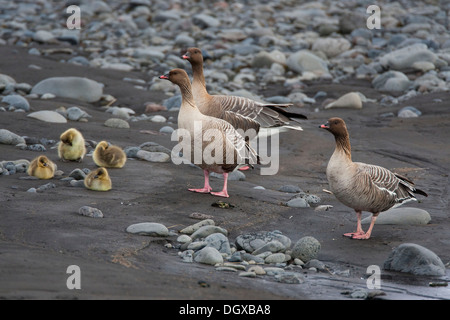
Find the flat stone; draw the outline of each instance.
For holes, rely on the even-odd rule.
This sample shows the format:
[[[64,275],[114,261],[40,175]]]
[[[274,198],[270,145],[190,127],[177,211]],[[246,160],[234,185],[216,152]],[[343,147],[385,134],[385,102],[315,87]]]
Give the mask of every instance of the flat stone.
[[[424,210],[419,208],[405,207],[397,208],[390,209],[379,214],[375,223],[376,224],[401,225],[424,225],[428,224],[431,220],[431,216],[428,212]],[[364,224],[368,224],[371,220],[371,216],[365,218],[360,221]]]
[[[356,92],[351,92],[342,96],[335,101],[325,106],[324,109],[337,108],[363,109],[362,108],[362,103],[361,96]]]
[[[207,219],[203,220],[180,230],[179,232],[185,234],[191,234],[193,233],[203,226],[208,225],[215,225],[215,222],[211,219]]]
[[[161,152],[151,152],[143,150],[138,150],[135,156],[139,159],[151,162],[169,162],[171,158],[167,153]]]
[[[205,238],[211,234],[216,233],[221,233],[227,236],[228,234],[227,230],[224,229],[220,227],[211,225],[206,225],[201,227],[192,234],[191,233],[191,238],[194,240],[200,238]]]
[[[131,225],[125,230],[129,233],[142,235],[153,236],[160,236],[164,237],[169,235],[169,232],[167,228],[163,225],[159,223],[143,222],[145,223],[140,223]]]
[[[103,86],[102,84],[90,79],[81,77],[52,77],[43,80],[36,84],[31,91],[32,94],[37,94],[42,95],[46,93],[51,93],[58,97],[70,98],[88,102],[94,102],[99,101],[103,93]]]
[[[39,111],[33,112],[27,115],[28,117],[50,123],[67,123],[67,119],[63,116],[57,112],[48,110],[41,110],[43,111]]]
[[[300,284],[304,282],[304,278],[301,274],[293,272],[286,272],[281,274],[275,275],[275,279],[279,282],[289,284]]]

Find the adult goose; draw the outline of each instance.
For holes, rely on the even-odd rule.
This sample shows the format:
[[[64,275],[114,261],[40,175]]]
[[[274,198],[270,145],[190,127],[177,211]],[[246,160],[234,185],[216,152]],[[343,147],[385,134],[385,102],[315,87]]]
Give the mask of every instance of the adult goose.
[[[166,79],[179,86],[182,97],[182,102],[178,117],[178,127],[179,141],[182,134],[183,157],[200,166],[204,172],[204,187],[199,189],[189,189],[189,191],[204,193],[210,193],[213,195],[223,197],[229,197],[227,189],[227,182],[228,174],[241,165],[259,163],[259,158],[255,151],[246,143],[244,138],[235,130],[231,124],[224,120],[202,114],[195,104],[189,77],[185,71],[181,69],[173,69],[168,74],[160,76],[160,79]],[[218,192],[211,192],[212,188],[209,184],[209,173],[210,171],[223,174],[224,182],[222,191]],[[201,152],[200,159],[198,159],[199,151]]]
[[[367,164],[359,162],[353,162],[351,156],[351,148],[348,131],[344,120],[337,118],[330,118],[327,123],[320,126],[320,128],[326,129],[334,135],[336,143],[335,150],[330,159],[326,171],[327,178],[331,190],[338,200],[347,206],[355,210],[357,217],[357,232],[347,233],[343,235],[355,239],[369,239],[377,217],[379,213],[407,202],[417,200],[414,194],[427,195],[424,191],[415,188],[414,183],[408,179],[392,172],[385,168],[379,166]],[[372,213],[371,222],[367,232],[362,231],[361,220],[362,211],[367,211]]]
[[[221,95],[211,95],[207,92],[203,68],[203,56],[201,50],[197,48],[189,48],[182,58],[188,60],[192,67],[193,73],[192,90],[194,98],[198,108],[203,114],[222,119],[232,124],[234,128],[241,129],[245,132],[249,129],[254,129],[258,135],[260,127],[268,128],[284,126],[291,129],[302,130],[301,126],[296,123],[298,119],[307,119],[307,117],[301,114],[292,113],[284,110],[292,104],[280,104],[262,103],[245,97]],[[254,138],[250,135],[250,139]]]

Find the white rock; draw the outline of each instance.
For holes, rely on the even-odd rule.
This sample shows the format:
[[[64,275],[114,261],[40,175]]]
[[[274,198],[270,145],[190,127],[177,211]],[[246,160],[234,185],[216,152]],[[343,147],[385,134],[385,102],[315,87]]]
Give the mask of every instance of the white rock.
[[[33,37],[33,40],[36,41],[44,43],[48,43],[55,42],[56,40],[53,34],[50,32],[44,30],[40,30],[36,32]]]
[[[313,51],[320,51],[324,53],[328,58],[334,57],[350,49],[351,43],[347,40],[343,38],[319,38],[313,43],[312,48]]]
[[[67,123],[67,119],[63,116],[57,112],[48,110],[41,110],[43,111],[38,111],[28,114],[28,117],[32,118],[46,122],[53,123]]]
[[[140,150],[136,153],[136,157],[142,160],[145,160],[151,162],[168,162],[170,159],[170,155],[167,154],[162,152],[152,152],[144,150]]]
[[[41,81],[34,86],[31,93],[42,95],[47,93],[51,93],[58,97],[70,98],[88,102],[93,102],[97,101],[102,97],[103,91],[103,84],[87,78],[77,77],[51,77],[53,78],[48,78]]]
[[[320,58],[311,52],[307,50],[302,50],[297,52],[290,55],[286,62],[288,68],[300,74],[307,72],[312,72],[319,75],[328,74],[329,72],[327,64],[324,60]]]
[[[145,223],[139,223],[131,225],[125,230],[129,233],[130,233],[142,235],[155,236],[168,236],[169,234],[168,228],[159,223],[143,222]]]
[[[151,120],[152,122],[161,123],[166,122],[167,120],[164,116],[158,115],[156,115],[152,117]]]
[[[358,109],[362,109],[362,103],[360,95],[356,92],[351,92],[342,96],[335,101],[325,106],[325,109],[336,108],[347,108]]]
[[[436,54],[429,50],[426,44],[421,43],[417,43],[412,45],[396,50],[386,54],[380,58],[380,62],[384,67],[388,67],[395,70],[400,70],[405,69],[412,68],[414,63],[418,61],[426,61],[430,62],[434,64],[438,58]]]

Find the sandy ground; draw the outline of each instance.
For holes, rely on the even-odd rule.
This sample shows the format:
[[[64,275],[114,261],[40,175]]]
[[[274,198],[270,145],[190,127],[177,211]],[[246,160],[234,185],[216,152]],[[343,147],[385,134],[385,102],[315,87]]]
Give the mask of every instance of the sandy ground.
[[[38,194],[27,193],[27,189],[44,184],[49,181],[19,180],[20,175],[0,176],[0,299],[223,299],[333,299],[349,299],[343,292],[366,288],[365,272],[369,265],[382,265],[394,247],[407,242],[420,244],[435,252],[445,264],[450,261],[449,179],[450,157],[450,104],[446,93],[423,95],[394,107],[383,107],[369,102],[360,110],[337,109],[313,111],[321,104],[293,109],[308,115],[309,119],[303,123],[304,132],[289,131],[280,134],[280,170],[275,176],[261,176],[258,169],[246,173],[246,181],[229,181],[230,203],[236,206],[229,210],[211,207],[218,198],[209,195],[189,193],[186,188],[203,184],[202,171],[189,166],[129,160],[124,169],[110,170],[114,188],[110,192],[100,193],[69,186],[67,182],[51,179],[58,187]],[[239,234],[264,230],[279,230],[294,242],[306,235],[314,236],[322,243],[319,259],[339,274],[306,272],[306,282],[297,285],[276,283],[269,275],[251,279],[215,270],[212,266],[183,263],[177,255],[178,250],[163,247],[167,243],[175,243],[176,237],[156,238],[127,234],[124,229],[131,224],[142,222],[160,222],[174,232],[198,221],[188,217],[193,211],[212,215],[216,223],[229,231],[229,239],[235,239]],[[334,148],[334,137],[317,127],[333,116],[344,117],[349,127],[354,160],[381,165],[403,174],[414,180],[430,196],[410,205],[427,210],[433,219],[427,226],[377,225],[369,241],[355,241],[341,236],[355,228],[355,213],[322,190],[328,188],[325,169]],[[35,83],[50,76],[84,76],[105,84],[104,92],[117,98],[119,105],[133,108],[139,113],[143,111],[143,103],[150,101],[160,103],[164,96],[158,93],[139,90],[121,79],[128,77],[149,80],[146,74],[88,68],[61,63],[62,54],[43,57],[28,55],[26,49],[4,46],[0,48],[1,72],[11,76],[18,82]],[[158,130],[163,124],[142,121],[131,123],[131,129],[111,129],[102,125],[111,116],[96,105],[56,98],[51,100],[30,100],[32,110],[53,110],[60,106],[81,106],[92,116],[87,123],[48,124],[29,118],[24,113],[0,112],[0,128],[6,128],[17,134],[57,140],[60,134],[69,127],[75,127],[82,131],[86,139],[98,141],[105,139],[122,147],[139,145],[150,140],[170,148],[175,145],[168,135],[145,135],[141,130]],[[449,280],[449,269],[441,280],[383,271],[382,278],[383,299],[450,299],[449,287],[429,287],[429,281]],[[313,208],[295,209],[280,205],[293,195],[277,192],[279,187],[288,184],[298,185],[305,191],[320,196],[323,204],[333,205],[332,211],[315,212]],[[305,92],[310,96],[323,89],[332,99],[350,91],[360,91],[370,98],[379,98],[380,94],[372,89],[369,81],[353,80],[341,84],[311,83]],[[0,145],[0,160],[32,159],[39,153],[21,150],[9,145]],[[414,119],[383,118],[378,115],[391,111],[395,113],[406,104],[421,108],[423,115]],[[66,285],[68,265],[78,265],[81,270],[81,290],[69,290]],[[81,216],[76,212],[84,204],[101,209],[105,216],[102,220]],[[76,168],[96,168],[89,156],[82,164],[57,162],[59,168],[67,174]],[[57,160],[56,148],[45,152],[52,159]],[[212,187],[220,189],[223,181],[213,178]],[[42,71],[28,68],[29,64],[41,65]],[[176,118],[177,112],[159,112]],[[267,190],[253,190],[258,185],[264,186]],[[348,269],[349,277],[339,275]]]

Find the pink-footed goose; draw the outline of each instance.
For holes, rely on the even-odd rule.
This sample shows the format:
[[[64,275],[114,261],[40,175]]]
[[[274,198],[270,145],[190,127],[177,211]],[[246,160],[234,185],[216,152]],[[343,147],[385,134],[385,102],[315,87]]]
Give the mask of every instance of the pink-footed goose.
[[[232,124],[234,128],[243,130],[254,129],[258,134],[260,127],[268,128],[279,127],[283,126],[291,129],[302,130],[298,123],[298,119],[307,119],[307,117],[301,114],[293,113],[284,110],[292,104],[279,104],[263,103],[243,97],[236,96],[216,95],[211,95],[207,92],[203,68],[203,56],[201,50],[197,48],[189,48],[182,58],[188,60],[192,67],[193,73],[192,90],[195,101],[200,111],[204,114],[225,120]],[[250,139],[254,137],[250,136]]]
[[[409,201],[417,200],[414,195],[415,193],[427,196],[425,192],[415,188],[414,183],[408,179],[392,172],[385,168],[379,166],[367,164],[359,162],[353,162],[351,156],[351,148],[349,136],[345,122],[339,118],[330,118],[327,123],[320,126],[320,128],[326,129],[334,135],[336,143],[336,147],[334,152],[329,161],[326,171],[327,178],[329,182],[330,189],[338,200],[347,206],[355,210],[357,217],[357,228],[356,232],[343,234],[354,239],[369,239],[377,217],[379,213],[400,205]],[[362,231],[361,220],[362,211],[367,211],[372,213],[371,222],[367,232]]]
[[[195,104],[192,92],[191,83],[189,77],[185,71],[181,69],[173,69],[168,74],[160,76],[160,79],[166,79],[179,86],[182,97],[182,102],[178,117],[178,127],[188,131],[191,137],[190,141],[186,142],[183,136],[183,143],[189,144],[189,148],[192,151],[190,155],[183,154],[183,157],[187,158],[193,163],[197,164],[204,172],[204,187],[200,189],[189,189],[189,191],[204,193],[210,193],[213,195],[224,197],[229,197],[227,190],[227,183],[228,173],[235,169],[240,165],[259,163],[259,158],[255,151],[246,143],[244,139],[231,124],[224,120],[202,114]],[[209,184],[209,172],[223,173],[224,181],[222,192],[211,192],[212,188]],[[202,157],[201,158],[201,163],[196,163],[194,153],[195,145],[201,142]],[[214,151],[214,155],[210,155],[205,151]],[[221,155],[215,154],[218,149]],[[183,152],[188,149],[183,146]]]

